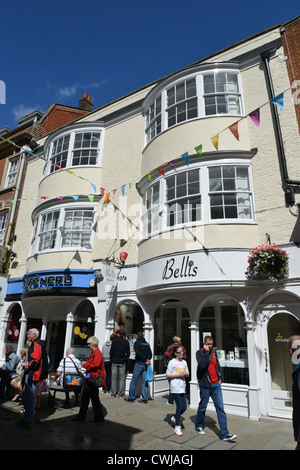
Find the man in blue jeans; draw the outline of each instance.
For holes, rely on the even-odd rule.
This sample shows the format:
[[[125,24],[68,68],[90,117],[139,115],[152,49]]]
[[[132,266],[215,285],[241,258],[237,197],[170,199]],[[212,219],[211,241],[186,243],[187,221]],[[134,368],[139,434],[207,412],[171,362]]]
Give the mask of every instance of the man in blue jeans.
[[[134,344],[134,348],[136,356],[136,362],[134,368],[129,390],[129,394],[127,398],[124,399],[127,401],[135,401],[135,394],[137,383],[138,378],[141,374],[142,384],[142,398],[138,401],[142,403],[148,403],[148,388],[146,382],[146,378],[147,366],[150,362],[152,355],[151,349],[149,343],[144,339],[142,330],[137,333],[137,339]]]
[[[196,357],[198,365],[197,370],[197,378],[199,382],[200,392],[200,400],[197,413],[195,428],[198,434],[205,434],[204,428],[205,418],[205,414],[209,399],[210,396],[213,401],[217,414],[220,429],[221,439],[225,441],[233,441],[238,436],[230,434],[227,428],[227,417],[224,409],[222,392],[221,387],[222,378],[221,374],[219,361],[213,348],[213,338],[210,336],[205,336],[203,348],[196,352]]]

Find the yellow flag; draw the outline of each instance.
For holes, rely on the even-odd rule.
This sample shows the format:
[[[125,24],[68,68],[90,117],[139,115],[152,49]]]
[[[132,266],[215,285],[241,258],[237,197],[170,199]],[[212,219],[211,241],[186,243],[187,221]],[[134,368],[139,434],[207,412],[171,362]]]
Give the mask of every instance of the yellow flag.
[[[147,175],[150,181],[151,181],[151,172],[147,173]]]
[[[218,152],[219,138],[219,134],[217,134],[217,135],[210,139],[212,143]]]

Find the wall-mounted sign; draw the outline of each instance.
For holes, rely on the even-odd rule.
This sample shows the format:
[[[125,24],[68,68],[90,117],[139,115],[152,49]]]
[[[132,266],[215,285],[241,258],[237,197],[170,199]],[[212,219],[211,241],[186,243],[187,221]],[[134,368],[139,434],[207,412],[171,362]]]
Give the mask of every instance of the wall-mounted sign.
[[[24,279],[23,284],[23,290],[34,289],[39,289],[57,287],[72,286],[73,280],[72,275],[40,275],[38,274],[33,277],[28,278]]]
[[[162,273],[162,279],[165,280],[182,278],[186,278],[195,277],[198,271],[198,267],[195,265],[193,260],[191,260],[189,256],[184,256],[181,259],[172,257],[173,258],[168,259]]]

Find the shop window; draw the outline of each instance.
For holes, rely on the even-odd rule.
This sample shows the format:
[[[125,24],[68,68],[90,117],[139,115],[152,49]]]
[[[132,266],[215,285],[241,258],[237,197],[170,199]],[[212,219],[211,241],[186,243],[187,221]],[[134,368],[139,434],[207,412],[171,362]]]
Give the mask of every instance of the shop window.
[[[165,358],[164,354],[169,344],[172,344],[174,336],[180,336],[182,340],[182,344],[185,348],[187,352],[187,360],[189,365],[191,352],[190,349],[190,333],[189,328],[190,320],[188,311],[181,302],[174,300],[170,300],[163,303],[156,311],[154,317],[154,369],[157,374],[165,374],[166,371]]]
[[[21,307],[18,303],[12,309],[12,310],[9,317],[9,321],[7,326],[6,337],[6,343],[18,343],[19,339],[20,331],[20,320],[22,313]]]
[[[85,362],[90,354],[90,350],[87,344],[87,340],[89,337],[94,335],[95,327],[94,321],[95,313],[93,304],[88,300],[84,300],[86,301],[81,302],[77,308],[74,315],[75,319],[73,326],[73,331],[71,345],[74,349],[74,354],[78,359]],[[100,350],[102,346],[99,344]]]
[[[246,338],[246,333],[244,327],[244,316],[241,308],[235,300],[225,296],[220,296],[210,299],[202,309],[199,320],[200,346],[203,346],[205,336],[212,336],[214,340],[214,347],[217,352],[222,371],[224,382],[236,384],[249,385],[248,360]]]

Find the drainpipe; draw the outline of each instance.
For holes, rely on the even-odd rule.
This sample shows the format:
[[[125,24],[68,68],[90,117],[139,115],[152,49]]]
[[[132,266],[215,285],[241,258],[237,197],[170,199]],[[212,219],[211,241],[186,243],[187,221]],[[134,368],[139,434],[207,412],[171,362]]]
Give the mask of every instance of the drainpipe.
[[[288,186],[285,190],[287,204],[292,205],[295,203],[294,198],[294,190],[288,185],[300,186],[300,180],[293,180],[289,178],[287,169],[285,153],[281,130],[278,113],[277,106],[271,106],[271,110],[273,118],[275,129],[275,133],[278,146],[280,160],[283,173],[284,181]],[[269,51],[265,51],[261,54],[261,58],[265,66],[267,81],[268,90],[270,99],[272,99],[275,97],[269,64],[270,53]]]

